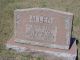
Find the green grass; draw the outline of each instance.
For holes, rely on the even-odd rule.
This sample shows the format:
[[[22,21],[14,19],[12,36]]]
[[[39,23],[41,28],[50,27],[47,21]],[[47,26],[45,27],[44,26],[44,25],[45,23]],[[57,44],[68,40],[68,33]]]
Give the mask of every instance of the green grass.
[[[14,19],[13,18],[15,8],[16,9],[26,8],[39,7],[43,7],[55,9],[63,11],[71,12],[74,13],[73,28],[73,37],[74,35],[76,39],[77,38],[80,42],[80,0],[0,0],[0,53],[5,55],[4,50],[4,43],[11,38],[11,37],[13,33],[13,29],[14,23],[13,24]],[[79,54],[78,52],[79,56],[79,60],[80,60],[80,43],[78,44]]]

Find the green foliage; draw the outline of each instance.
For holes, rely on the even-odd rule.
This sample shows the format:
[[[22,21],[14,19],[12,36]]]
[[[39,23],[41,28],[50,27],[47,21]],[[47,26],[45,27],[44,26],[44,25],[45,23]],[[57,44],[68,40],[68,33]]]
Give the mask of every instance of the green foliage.
[[[38,55],[37,60],[44,60],[44,57],[39,56]]]

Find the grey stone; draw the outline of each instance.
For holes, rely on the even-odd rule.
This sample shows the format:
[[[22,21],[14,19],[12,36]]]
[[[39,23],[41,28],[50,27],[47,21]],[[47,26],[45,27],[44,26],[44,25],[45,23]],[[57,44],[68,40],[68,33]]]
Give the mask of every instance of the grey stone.
[[[10,40],[8,42],[7,40],[6,47],[7,49],[12,48],[12,49],[17,51],[18,52],[27,52],[25,53],[29,52],[33,54],[33,52],[35,56],[37,54],[35,53],[40,54],[43,56],[46,56],[46,60],[75,60],[77,55],[77,51],[76,42],[74,42],[74,43],[70,49],[69,49],[71,34],[72,23],[73,15],[72,13],[64,12],[56,10],[45,8],[30,8],[28,9],[18,9],[14,11],[14,20],[15,18],[14,23],[15,23],[14,30],[14,34]]]
[[[34,45],[46,47],[53,48],[67,49],[69,48],[69,44],[71,35],[72,22],[73,14],[71,13],[63,12],[51,9],[45,8],[31,8],[29,9],[19,9],[15,10],[14,15],[15,15],[14,19],[15,17],[15,24],[16,22],[15,27],[15,35],[17,39],[16,38],[16,42],[20,42],[21,43]],[[24,39],[24,43],[23,41]]]

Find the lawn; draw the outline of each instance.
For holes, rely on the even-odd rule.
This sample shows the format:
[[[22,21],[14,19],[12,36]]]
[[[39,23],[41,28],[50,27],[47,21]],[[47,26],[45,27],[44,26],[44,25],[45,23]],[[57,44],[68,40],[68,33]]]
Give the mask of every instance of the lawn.
[[[4,44],[6,41],[10,39],[13,33],[13,32],[14,22],[13,24],[14,18],[13,19],[14,14],[14,10],[17,9],[27,8],[38,7],[42,7],[55,9],[63,11],[70,12],[74,14],[73,25],[73,34],[72,32],[73,37],[75,37],[79,42],[80,40],[80,0],[0,0],[0,55],[5,55],[6,53],[9,54],[7,53],[12,54],[15,56],[17,54],[13,53],[12,53],[8,51],[6,51],[4,47],[5,47]],[[78,51],[79,59],[80,60],[80,42],[78,45],[78,50],[79,52]]]

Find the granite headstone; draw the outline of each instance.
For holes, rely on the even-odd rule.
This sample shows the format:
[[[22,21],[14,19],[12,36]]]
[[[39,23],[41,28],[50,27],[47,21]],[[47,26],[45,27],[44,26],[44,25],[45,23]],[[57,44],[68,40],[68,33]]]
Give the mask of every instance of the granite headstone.
[[[15,10],[14,14],[15,16],[15,24],[16,22],[15,27],[15,32],[16,42],[21,43],[23,43],[32,45],[36,46],[34,45],[45,47],[54,48],[67,49],[69,48],[71,33],[72,23],[72,19],[73,15],[72,13],[68,13],[55,10],[44,8],[33,8],[31,9],[19,9]]]

